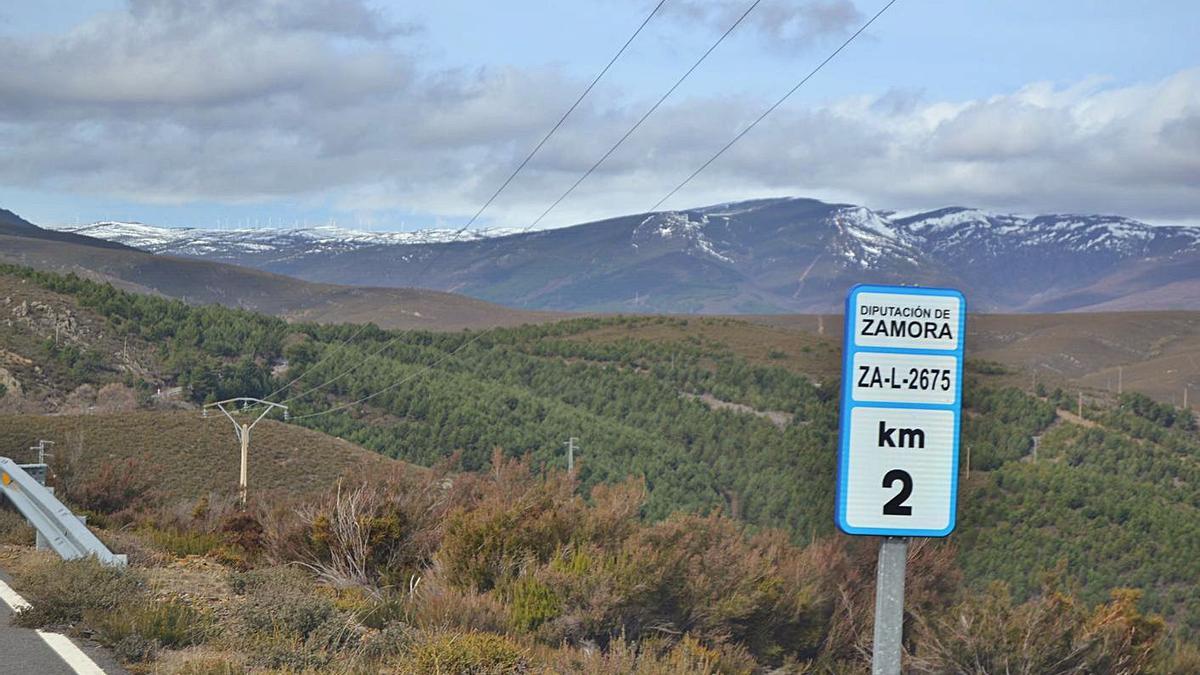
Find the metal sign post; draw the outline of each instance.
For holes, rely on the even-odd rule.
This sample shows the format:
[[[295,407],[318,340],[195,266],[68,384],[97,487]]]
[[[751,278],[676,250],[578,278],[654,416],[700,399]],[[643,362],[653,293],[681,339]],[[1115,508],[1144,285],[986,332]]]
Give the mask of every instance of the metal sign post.
[[[877,583],[874,626],[872,671],[873,675],[894,675],[901,672],[902,637],[907,540],[902,538],[887,538],[881,544],[877,566]]]
[[[851,290],[846,302],[836,518],[839,528],[847,534],[885,536],[878,559],[873,671],[877,675],[899,674],[901,666],[904,580],[908,537],[945,537],[955,528],[966,300],[960,291],[948,289],[860,285]]]

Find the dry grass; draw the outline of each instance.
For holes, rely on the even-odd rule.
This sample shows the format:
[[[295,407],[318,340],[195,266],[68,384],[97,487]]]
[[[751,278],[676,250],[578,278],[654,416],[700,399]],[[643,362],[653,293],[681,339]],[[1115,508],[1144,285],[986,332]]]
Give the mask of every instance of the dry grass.
[[[40,438],[55,441],[56,461],[70,461],[76,476],[97,472],[104,463],[135,461],[135,470],[148,472],[157,491],[174,499],[196,499],[211,492],[226,493],[237,490],[239,448],[229,421],[222,417],[203,418],[195,411],[144,412],[112,415],[62,416],[0,415],[0,446],[8,456],[21,462],[33,459],[27,449]],[[250,488],[261,498],[269,498],[272,493],[291,496],[314,495],[328,491],[344,474],[367,474],[410,466],[322,433],[265,419],[253,430],[249,463]]]

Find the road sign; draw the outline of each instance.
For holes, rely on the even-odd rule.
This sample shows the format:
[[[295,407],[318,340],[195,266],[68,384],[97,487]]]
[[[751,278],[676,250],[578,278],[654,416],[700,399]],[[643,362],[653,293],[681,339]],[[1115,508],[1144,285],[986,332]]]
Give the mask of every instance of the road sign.
[[[960,291],[949,289],[860,285],[850,291],[846,303],[836,521],[847,534],[865,535],[943,537],[955,528],[966,300]]]

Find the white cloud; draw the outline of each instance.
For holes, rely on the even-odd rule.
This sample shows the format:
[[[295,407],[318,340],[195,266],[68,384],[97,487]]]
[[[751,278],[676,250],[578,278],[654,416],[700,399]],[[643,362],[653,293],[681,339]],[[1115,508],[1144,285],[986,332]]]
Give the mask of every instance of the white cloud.
[[[486,69],[430,73],[413,55],[419,29],[388,23],[360,0],[238,1],[135,0],[127,11],[103,14],[56,38],[0,38],[7,65],[0,74],[0,182],[11,187],[91,194],[143,202],[184,203],[192,200],[325,202],[349,211],[400,209],[458,218],[472,214],[579,92],[582,85],[553,70]],[[1065,86],[1041,83],[976,101],[928,101],[920,91],[899,90],[848,98],[816,107],[784,106],[667,205],[681,207],[747,197],[790,194],[850,200],[880,208],[934,207],[953,203],[1024,212],[1067,211],[1116,212],[1150,219],[1200,220],[1200,70],[1189,70],[1160,81],[1118,87],[1096,79]],[[646,209],[760,112],[765,102],[710,96],[670,101],[548,220],[555,225]],[[594,98],[583,106],[487,214],[498,224],[525,225],[615,141],[649,103],[637,100],[624,107]],[[827,12],[821,31],[837,31],[854,10],[847,2],[783,5],[799,12]],[[736,7],[737,2],[695,1],[681,4],[702,21]]]
[[[862,20],[862,16],[851,0],[777,0],[762,2],[746,19],[746,24],[765,38],[765,44],[772,49],[794,50],[807,49],[824,36],[850,33]],[[751,4],[750,0],[673,0],[664,5],[664,13],[678,20],[704,25],[714,32],[724,32]]]

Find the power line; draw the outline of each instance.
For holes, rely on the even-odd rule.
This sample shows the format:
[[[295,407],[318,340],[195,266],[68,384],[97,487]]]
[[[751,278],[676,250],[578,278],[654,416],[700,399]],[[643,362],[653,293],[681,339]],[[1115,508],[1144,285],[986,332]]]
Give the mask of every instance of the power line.
[[[599,73],[595,77],[570,107],[513,171],[499,187],[456,234],[456,236],[466,231],[507,187],[576,109],[597,84],[610,69],[659,10],[665,4],[666,0],[662,0],[657,4]]]
[[[419,367],[417,371],[382,389],[354,401],[321,411],[293,417],[292,420],[300,420],[337,412],[358,405],[390,391],[436,367],[495,329],[495,325],[481,331],[432,363]]]
[[[328,350],[318,362],[290,381],[280,387],[263,398],[268,402],[279,393],[288,389],[294,384],[304,377],[307,373],[312,371],[324,364],[336,352],[346,347],[346,345],[358,336],[371,324],[369,322],[363,324],[353,333],[339,344]]]
[[[622,137],[540,215],[524,231],[530,230],[538,224],[622,145],[662,104],[707,58],[759,4],[762,0],[755,0],[738,18],[646,112],[637,122],[628,129]]]
[[[710,158],[685,179],[651,207],[648,211],[655,211],[665,202],[690,182],[770,114],[780,106],[871,25],[898,0],[890,0],[889,2],[801,80],[748,126],[736,135]]]
[[[313,392],[324,388],[340,379],[363,365],[372,358],[381,353],[409,332],[407,329],[398,333],[376,350],[369,354],[356,364],[327,380],[298,394],[292,396],[281,402],[285,404],[303,397]]]
[[[752,123],[736,135],[715,154],[650,209],[654,210],[685,186],[784,102],[822,69],[891,7],[898,0],[891,0],[783,96],[766,110]],[[746,17],[762,0],[755,0],[750,6],[692,66],[626,133],[623,137],[525,230],[530,229],[538,223],[564,199],[626,140]],[[478,333],[432,363],[418,367],[417,371],[382,389],[353,401],[321,411],[295,417],[296,420],[311,418],[333,413],[359,405],[390,391],[436,367],[494,330],[497,326],[491,326]]]
[[[428,262],[416,278],[424,278],[432,267],[441,257],[448,246],[471,226],[516,177],[577,108],[585,98],[624,53],[649,22],[668,0],[660,0],[657,4],[604,67],[593,79],[575,101],[497,189],[476,212],[469,221],[454,233],[436,253],[431,256]]]
[[[507,187],[558,130],[624,53],[649,22],[668,0],[660,0],[603,68],[593,79],[573,103],[496,190],[476,212],[466,224],[455,233],[455,237],[466,231]],[[367,357],[363,361],[322,383],[287,399],[282,402],[288,403],[327,386],[362,365],[368,359],[383,351],[388,346],[398,340],[400,336],[396,336],[381,348]],[[424,276],[440,256],[441,252],[432,257],[420,276]],[[272,394],[267,399],[294,384],[294,380]],[[321,364],[319,363],[308,370],[310,372]]]

